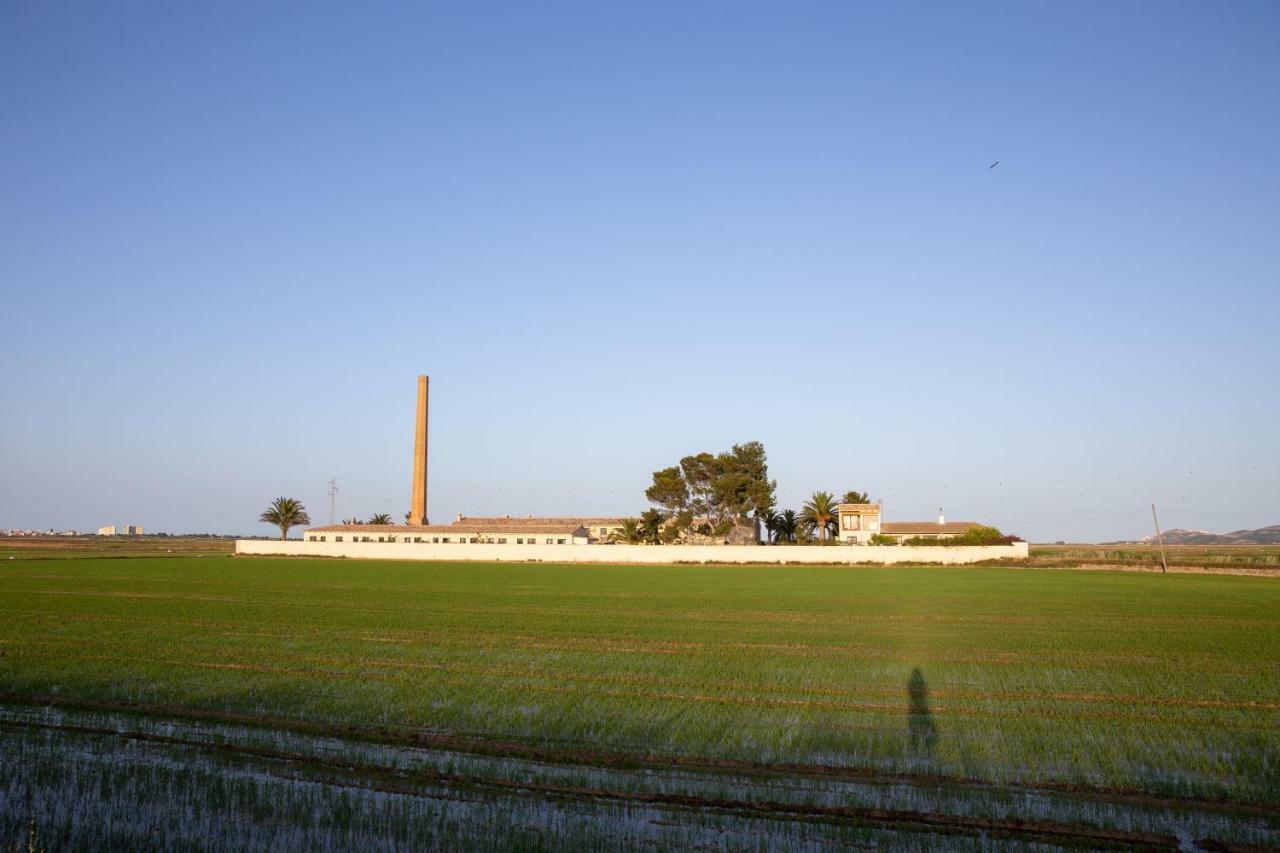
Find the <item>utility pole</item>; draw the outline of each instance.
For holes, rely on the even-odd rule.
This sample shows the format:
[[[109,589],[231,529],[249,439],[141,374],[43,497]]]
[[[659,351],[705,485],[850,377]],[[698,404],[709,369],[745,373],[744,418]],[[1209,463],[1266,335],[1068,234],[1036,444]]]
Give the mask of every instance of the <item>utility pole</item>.
[[[1158,543],[1159,545],[1162,564],[1162,573],[1167,573],[1167,561],[1164,548],[1162,535],[1156,512],[1156,506],[1152,504],[1152,511]]]
[[[336,522],[336,498],[338,490],[336,476],[328,482],[329,488],[328,494],[329,500],[329,524],[333,526]]]

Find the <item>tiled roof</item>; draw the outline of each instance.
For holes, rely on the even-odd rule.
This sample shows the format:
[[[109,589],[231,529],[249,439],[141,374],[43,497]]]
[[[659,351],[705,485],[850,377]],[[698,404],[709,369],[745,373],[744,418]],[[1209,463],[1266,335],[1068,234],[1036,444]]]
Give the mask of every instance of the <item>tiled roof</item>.
[[[883,534],[906,535],[953,534],[962,534],[980,524],[970,521],[938,523],[934,521],[908,521],[906,522],[882,522],[881,526]]]
[[[568,525],[572,527],[613,526],[621,525],[625,518],[617,517],[484,517],[463,517],[451,523],[453,527],[473,527],[478,525],[486,527],[501,527],[505,529],[521,529],[532,526],[556,525],[561,526]]]
[[[317,532],[321,533],[332,532],[398,533],[448,532],[456,533],[458,529],[445,525],[417,525],[399,524],[377,525],[369,524],[347,525],[340,524],[318,527],[308,528],[306,532]]]
[[[527,524],[518,526],[499,524],[477,524],[469,518],[463,524],[440,525],[334,525],[307,529],[308,533],[398,534],[407,535],[427,533],[452,535],[467,534],[481,535],[506,534],[549,534],[574,535],[582,525],[564,524]]]

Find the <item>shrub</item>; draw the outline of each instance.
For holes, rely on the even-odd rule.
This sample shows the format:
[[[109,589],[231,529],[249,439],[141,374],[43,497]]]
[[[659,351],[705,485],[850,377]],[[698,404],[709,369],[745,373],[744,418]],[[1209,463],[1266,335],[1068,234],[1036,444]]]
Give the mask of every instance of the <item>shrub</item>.
[[[891,536],[880,533],[876,533],[871,536],[868,544],[877,546],[892,545],[898,545],[898,540]]]
[[[938,538],[914,537],[904,540],[902,544],[912,546],[976,546],[1005,545],[1021,541],[1020,537],[1004,534],[998,529],[994,527],[978,525],[962,534],[951,538]]]

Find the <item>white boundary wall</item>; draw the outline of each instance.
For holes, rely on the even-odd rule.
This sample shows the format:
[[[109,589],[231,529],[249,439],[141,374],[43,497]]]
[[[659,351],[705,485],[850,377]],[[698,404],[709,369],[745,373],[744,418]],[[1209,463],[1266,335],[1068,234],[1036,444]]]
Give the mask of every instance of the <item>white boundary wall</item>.
[[[264,555],[342,557],[360,559],[447,561],[655,564],[691,563],[876,564],[924,563],[958,565],[988,560],[1026,558],[1030,549],[1027,542],[998,546],[818,546],[610,545],[560,546],[554,545],[306,542],[299,540],[236,540],[236,555]]]

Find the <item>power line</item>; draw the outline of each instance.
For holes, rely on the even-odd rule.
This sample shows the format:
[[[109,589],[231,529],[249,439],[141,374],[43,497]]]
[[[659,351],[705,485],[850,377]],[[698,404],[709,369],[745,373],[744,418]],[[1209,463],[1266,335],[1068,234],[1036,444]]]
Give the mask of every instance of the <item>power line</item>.
[[[1280,512],[1230,512],[1178,509],[1170,509],[1166,508],[1166,514],[1171,512],[1178,513],[1229,516],[1248,516],[1280,518]]]

